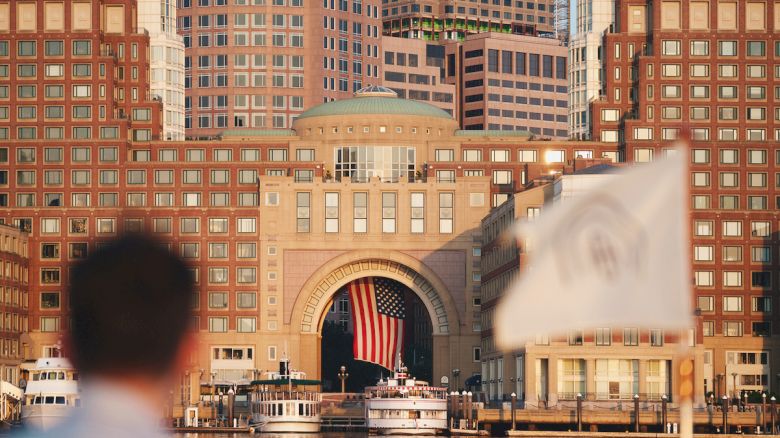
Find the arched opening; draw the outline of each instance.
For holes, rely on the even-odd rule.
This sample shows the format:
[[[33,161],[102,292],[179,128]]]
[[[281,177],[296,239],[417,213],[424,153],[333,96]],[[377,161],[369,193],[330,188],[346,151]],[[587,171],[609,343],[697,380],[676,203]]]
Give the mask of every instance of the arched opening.
[[[322,330],[327,314],[339,291],[352,281],[367,277],[381,277],[395,280],[408,288],[422,305],[417,310],[418,314],[427,315],[431,334],[431,383],[438,384],[450,377],[454,364],[459,360],[457,356],[460,345],[460,321],[456,304],[442,280],[421,261],[401,252],[363,250],[343,254],[324,264],[308,276],[294,302],[288,318],[292,328],[299,331],[298,360],[300,367],[317,379],[334,378],[325,374],[321,368],[323,351]],[[351,344],[347,350],[351,358]],[[340,391],[340,382],[336,381]]]
[[[345,381],[346,392],[360,392],[366,386],[374,385],[379,378],[388,376],[389,370],[379,365],[354,358],[353,345],[357,330],[365,329],[355,325],[354,305],[349,292],[350,284],[341,287],[333,297],[320,329],[321,339],[321,369],[324,392],[338,392],[341,388],[339,372],[342,365],[350,376]],[[382,280],[395,285],[393,292],[399,295],[397,303],[403,303],[403,336],[400,348],[404,364],[408,369],[411,375],[419,379],[431,382],[433,377],[433,337],[431,319],[423,302],[412,290],[400,283],[389,279]]]

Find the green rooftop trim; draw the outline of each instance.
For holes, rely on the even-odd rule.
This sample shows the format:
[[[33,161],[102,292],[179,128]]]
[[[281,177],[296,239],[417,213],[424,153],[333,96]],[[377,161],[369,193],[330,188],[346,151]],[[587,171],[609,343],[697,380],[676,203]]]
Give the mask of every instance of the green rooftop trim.
[[[295,136],[297,135],[295,131],[290,129],[233,129],[224,131],[220,134],[224,137],[276,137]]]
[[[416,101],[391,97],[369,96],[361,96],[350,99],[338,100],[322,104],[305,111],[297,119],[341,115],[408,115],[440,118],[452,120],[451,116],[443,110],[432,105]]]
[[[472,137],[529,137],[529,138],[533,135],[529,131],[515,130],[455,130],[455,136]]]

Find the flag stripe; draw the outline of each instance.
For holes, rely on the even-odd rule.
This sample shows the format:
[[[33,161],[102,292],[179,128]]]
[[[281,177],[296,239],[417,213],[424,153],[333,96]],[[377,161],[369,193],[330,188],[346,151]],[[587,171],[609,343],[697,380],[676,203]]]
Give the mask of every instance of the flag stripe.
[[[403,319],[404,315],[403,290],[399,283],[387,279],[369,277],[353,281],[348,286],[353,316],[354,337],[353,342],[353,351],[355,359],[371,362],[392,370],[396,359],[402,351],[403,343]]]

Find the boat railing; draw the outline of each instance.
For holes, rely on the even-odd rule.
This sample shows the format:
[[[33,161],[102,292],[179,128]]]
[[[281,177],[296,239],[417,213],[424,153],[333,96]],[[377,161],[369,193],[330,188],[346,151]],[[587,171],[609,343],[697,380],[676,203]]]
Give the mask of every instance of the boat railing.
[[[321,401],[321,394],[317,392],[305,391],[259,391],[255,393],[255,401],[312,401],[317,402]]]

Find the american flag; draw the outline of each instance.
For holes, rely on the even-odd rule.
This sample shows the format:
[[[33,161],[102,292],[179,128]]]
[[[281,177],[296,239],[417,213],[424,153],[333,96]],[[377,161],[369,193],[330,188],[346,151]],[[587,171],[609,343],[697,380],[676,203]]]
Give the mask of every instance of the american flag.
[[[403,344],[405,309],[403,294],[403,286],[395,281],[379,277],[367,277],[351,282],[348,286],[350,297],[354,330],[353,347],[354,357],[359,360],[375,363],[388,369],[393,370],[395,362],[402,350]]]

